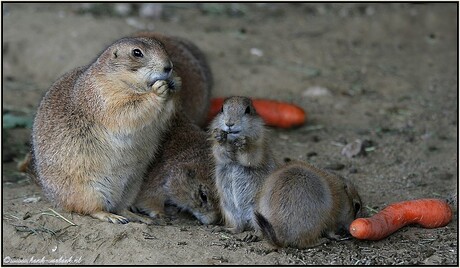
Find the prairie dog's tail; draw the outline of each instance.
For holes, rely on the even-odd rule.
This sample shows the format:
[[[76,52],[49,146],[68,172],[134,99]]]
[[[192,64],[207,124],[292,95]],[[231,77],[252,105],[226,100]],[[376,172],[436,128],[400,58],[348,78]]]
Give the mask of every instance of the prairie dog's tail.
[[[272,225],[268,221],[265,217],[258,212],[256,210],[255,215],[257,224],[259,227],[265,238],[266,237],[270,243],[278,247],[282,247],[281,243],[279,241],[276,236],[275,232]]]

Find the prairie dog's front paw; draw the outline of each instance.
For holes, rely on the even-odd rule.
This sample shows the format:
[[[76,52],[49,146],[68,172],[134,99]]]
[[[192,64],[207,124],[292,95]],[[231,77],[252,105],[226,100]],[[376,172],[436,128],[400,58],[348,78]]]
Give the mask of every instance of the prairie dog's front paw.
[[[246,137],[239,137],[235,139],[233,143],[236,148],[241,150],[242,148],[243,150],[247,143],[247,141]]]
[[[152,89],[157,96],[162,97],[167,97],[169,90],[169,85],[167,81],[163,80],[158,80],[153,84]]]
[[[225,142],[227,139],[227,132],[226,132],[221,129],[217,128],[212,131],[212,132],[214,139],[221,144]]]

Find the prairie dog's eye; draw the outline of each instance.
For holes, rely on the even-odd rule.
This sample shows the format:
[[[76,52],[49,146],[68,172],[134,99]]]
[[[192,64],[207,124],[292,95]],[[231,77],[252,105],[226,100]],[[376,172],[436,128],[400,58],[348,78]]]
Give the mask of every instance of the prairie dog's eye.
[[[208,201],[207,195],[204,191],[203,192],[201,188],[199,191],[199,196],[201,200],[202,205],[206,205]]]
[[[224,107],[222,105],[220,112],[223,113],[224,111]]]
[[[361,209],[361,204],[357,202],[354,203],[354,206],[355,218],[356,216]]]
[[[138,48],[134,49],[133,48],[132,55],[135,57],[142,58],[144,56],[140,49],[136,49]]]
[[[249,106],[248,105],[245,111],[245,114],[250,114],[251,111]]]

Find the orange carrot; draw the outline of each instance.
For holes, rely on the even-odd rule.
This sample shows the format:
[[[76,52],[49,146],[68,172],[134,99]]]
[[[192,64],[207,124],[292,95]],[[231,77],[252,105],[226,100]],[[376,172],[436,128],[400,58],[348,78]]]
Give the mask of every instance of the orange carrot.
[[[374,240],[379,240],[388,236],[402,227],[409,224],[418,224],[425,228],[435,228],[447,225],[452,220],[452,211],[449,205],[445,201],[437,199],[419,199],[417,200],[413,200],[400,202],[389,205],[381,211],[369,218],[356,218],[351,224],[349,230],[352,236],[359,239]]]
[[[224,102],[225,98],[221,97],[217,98],[213,98],[211,99],[211,103],[209,108],[207,121],[209,122],[218,114],[222,107]]]
[[[261,99],[253,99],[253,104],[257,112],[262,118],[268,126],[271,126],[283,128],[289,128],[302,125],[306,122],[306,112],[301,108],[295,105],[277,101],[273,100]],[[210,108],[208,115],[208,121],[212,120],[213,117],[220,111],[222,106],[225,99],[223,98],[212,98]]]

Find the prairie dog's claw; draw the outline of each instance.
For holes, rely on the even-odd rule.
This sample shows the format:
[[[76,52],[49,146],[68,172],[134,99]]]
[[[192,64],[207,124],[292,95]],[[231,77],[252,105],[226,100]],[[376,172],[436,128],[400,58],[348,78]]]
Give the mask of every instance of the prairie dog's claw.
[[[152,88],[155,93],[159,96],[161,97],[165,97],[167,94],[169,90],[169,86],[167,81],[163,80],[158,80],[153,84]]]

